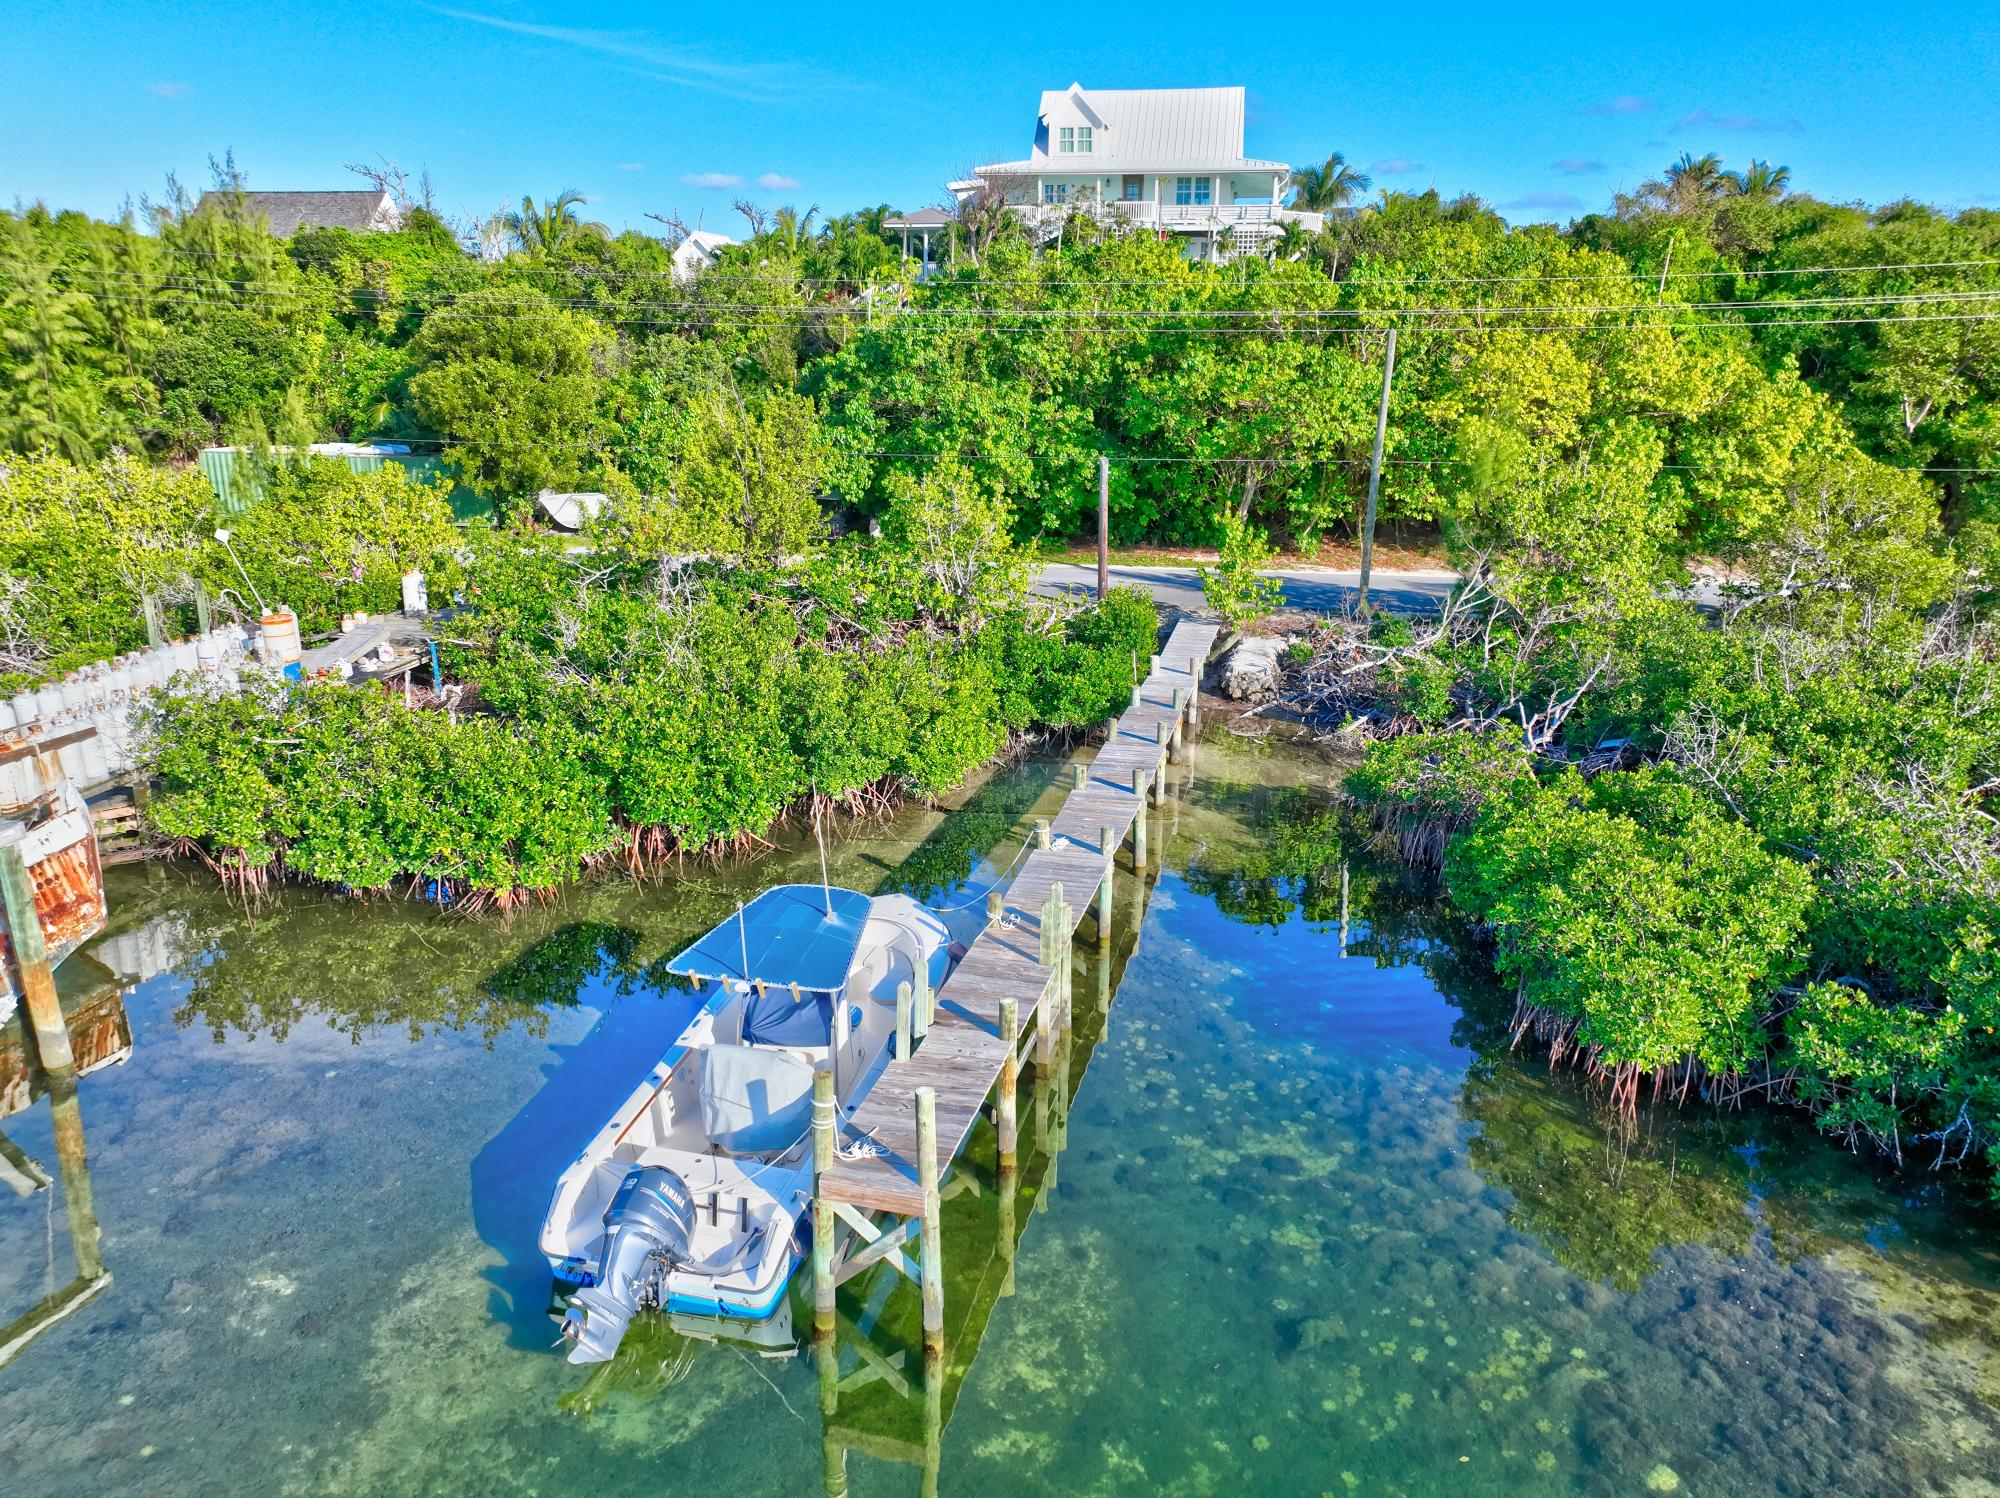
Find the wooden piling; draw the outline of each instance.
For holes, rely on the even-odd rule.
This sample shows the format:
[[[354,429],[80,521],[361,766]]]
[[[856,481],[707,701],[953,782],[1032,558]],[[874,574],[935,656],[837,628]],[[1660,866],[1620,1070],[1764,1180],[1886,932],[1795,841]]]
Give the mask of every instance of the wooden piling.
[[[934,998],[929,979],[928,963],[921,961],[916,965],[913,994],[912,1035],[914,1041],[921,1041],[928,1032],[932,1021]]]
[[[1008,996],[999,1001],[999,1021],[1000,1037],[1005,1048],[997,1087],[996,1124],[998,1139],[998,1163],[1003,1176],[1011,1176],[1018,1164],[1018,1132],[1017,1095],[1019,1071],[1018,1057],[1020,1033],[1017,1000]]]
[[[1071,765],[1071,787],[1073,791],[1080,791],[1086,788],[1089,775],[1089,768],[1084,764],[1080,762]]]
[[[1097,891],[1096,917],[1098,941],[1101,946],[1108,945],[1111,936],[1114,889],[1114,866],[1107,849],[1107,857],[1104,872]]]
[[[815,1334],[830,1349],[835,1323],[835,1283],[833,1269],[834,1212],[832,1202],[822,1189],[824,1176],[832,1167],[835,1156],[835,1122],[836,1106],[833,1071],[824,1067],[815,1070],[813,1081],[812,1125],[814,1169],[814,1210],[813,1263]]]
[[[38,1058],[43,1069],[52,1075],[73,1071],[74,1060],[59,1003],[40,919],[35,908],[32,882],[20,845],[25,829],[15,827],[10,842],[0,846],[0,900],[4,900],[6,927],[24,1009],[35,1037]]]
[[[822,1491],[826,1498],[844,1498],[849,1491],[846,1467],[846,1448],[834,1428],[838,1407],[838,1349],[834,1338],[828,1336],[820,1339],[816,1350],[818,1382],[822,1420]]]
[[[996,888],[988,891],[986,899],[986,921],[989,926],[998,924],[1003,917],[1005,902],[1004,892]]]
[[[1004,1266],[1003,1278],[998,1292],[1000,1298],[1011,1297],[1015,1291],[1014,1269],[1015,1263],[1018,1196],[1018,1171],[1010,1166],[1001,1169],[998,1185],[1000,1241],[999,1246]]]
[[[897,986],[896,997],[895,1059],[906,1062],[911,1057],[914,1043],[913,1034],[913,999],[911,985],[906,981]]]
[[[1048,818],[1037,818],[1035,822],[1034,843],[1037,850],[1048,850],[1052,845],[1052,834],[1051,823]]]
[[[934,1363],[941,1367],[944,1353],[942,1268],[941,1263],[941,1210],[935,1114],[936,1098],[935,1089],[928,1086],[918,1088],[914,1098],[919,1182],[922,1195],[922,1214],[920,1230],[920,1263],[923,1331],[927,1372]]]
[[[1347,958],[1349,947],[1349,920],[1350,876],[1348,860],[1343,859],[1341,865],[1340,907],[1339,926],[1339,954],[1341,958]]]
[[[1138,797],[1138,804],[1133,824],[1133,863],[1135,871],[1143,871],[1147,866],[1147,832],[1148,816],[1144,788],[1145,771],[1134,770],[1135,790]]]
[[[1167,751],[1162,748],[1153,772],[1152,799],[1155,806],[1164,806],[1167,799]]]

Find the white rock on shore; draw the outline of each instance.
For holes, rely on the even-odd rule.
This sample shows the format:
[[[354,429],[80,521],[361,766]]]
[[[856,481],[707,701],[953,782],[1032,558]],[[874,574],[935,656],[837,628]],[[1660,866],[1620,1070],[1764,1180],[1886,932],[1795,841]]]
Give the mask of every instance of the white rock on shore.
[[[1218,687],[1224,696],[1239,701],[1265,695],[1276,689],[1281,667],[1281,657],[1288,640],[1278,637],[1246,637],[1239,641],[1222,662],[1217,674]]]

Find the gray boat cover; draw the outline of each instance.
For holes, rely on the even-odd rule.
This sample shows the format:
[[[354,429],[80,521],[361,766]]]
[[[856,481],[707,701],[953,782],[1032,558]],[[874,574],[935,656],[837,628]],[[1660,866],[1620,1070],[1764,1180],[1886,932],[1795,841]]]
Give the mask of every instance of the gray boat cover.
[[[752,1046],[714,1044],[703,1050],[701,1097],[704,1125],[711,1140],[722,1148],[738,1154],[775,1154],[784,1151],[807,1133],[811,1124],[813,1067],[789,1052]]]

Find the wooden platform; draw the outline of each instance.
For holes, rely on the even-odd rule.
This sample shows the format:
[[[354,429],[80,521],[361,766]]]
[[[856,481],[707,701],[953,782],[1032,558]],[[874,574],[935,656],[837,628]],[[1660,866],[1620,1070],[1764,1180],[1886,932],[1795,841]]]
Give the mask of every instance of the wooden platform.
[[[938,991],[932,1027],[907,1061],[892,1062],[846,1128],[839,1144],[865,1140],[882,1152],[874,1157],[838,1159],[820,1182],[825,1198],[860,1209],[915,1216],[924,1208],[917,1177],[914,1096],[919,1087],[930,1087],[936,1094],[937,1153],[941,1164],[956,1156],[1000,1073],[1007,1051],[998,1031],[1001,1000],[1015,999],[1023,1035],[1047,1021],[1045,1006],[1054,993],[1053,970],[1040,963],[1040,911],[1054,884],[1060,883],[1076,924],[1091,907],[1109,859],[1100,842],[1108,828],[1112,854],[1144,807],[1166,740],[1185,710],[1174,707],[1177,689],[1191,705],[1219,625],[1186,620],[1177,625],[1139,690],[1137,703],[1120,716],[1081,789],[1073,790],[1052,825],[1052,846],[1028,854],[1005,893],[1005,915],[981,934]],[[1144,790],[1133,791],[1133,771],[1142,773]]]

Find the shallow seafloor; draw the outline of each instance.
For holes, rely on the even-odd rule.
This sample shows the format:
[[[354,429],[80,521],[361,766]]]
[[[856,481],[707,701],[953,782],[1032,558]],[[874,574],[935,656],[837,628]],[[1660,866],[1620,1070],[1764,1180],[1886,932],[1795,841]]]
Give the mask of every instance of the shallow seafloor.
[[[2000,1221],[1968,1185],[1887,1173],[1773,1113],[1600,1116],[1585,1088],[1508,1049],[1475,955],[1418,886],[1353,845],[1315,760],[1211,739],[1162,828],[1166,868],[1148,894],[1122,876],[1110,967],[1096,967],[1090,921],[1078,943],[1079,1038],[1057,1086],[1029,1089],[1045,1111],[1072,1089],[1058,1163],[1026,1164],[1011,1294],[988,1275],[994,1186],[975,1149],[944,1237],[955,1346],[937,1472],[944,1493],[2000,1493]],[[0,1488],[11,1494],[805,1492],[843,1478],[856,1495],[918,1491],[922,1392],[902,1398],[849,1348],[837,1414],[825,1422],[811,1364],[659,1332],[593,1376],[557,1353],[533,1238],[555,1174],[676,1029],[688,1002],[648,968],[759,886],[819,872],[810,842],[737,865],[597,886],[503,924],[289,893],[247,912],[189,870],[117,870],[114,936],[92,955],[136,980],[124,997],[132,1055],[82,1080],[80,1103],[109,1288],[0,1367]],[[967,901],[1060,798],[1053,765],[1001,773],[952,807],[846,828],[832,851],[835,882]],[[61,1189],[0,1194],[0,1320],[25,1310],[74,1272]],[[907,1298],[886,1269],[852,1288],[842,1314],[890,1342]],[[47,1100],[0,1120],[0,1134],[56,1173]],[[1090,1001],[1115,976],[1108,1013]]]

